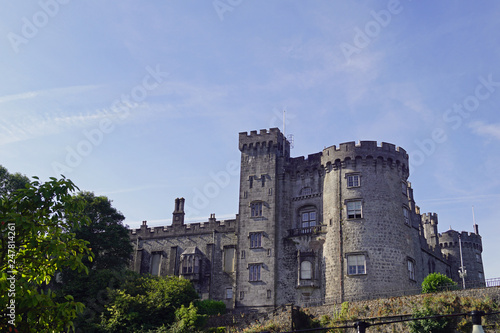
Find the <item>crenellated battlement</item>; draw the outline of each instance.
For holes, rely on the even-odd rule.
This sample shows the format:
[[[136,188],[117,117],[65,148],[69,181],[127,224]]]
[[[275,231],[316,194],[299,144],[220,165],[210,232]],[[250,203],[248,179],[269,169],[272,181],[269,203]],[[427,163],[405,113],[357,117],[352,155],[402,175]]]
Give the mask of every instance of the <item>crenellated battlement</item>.
[[[402,171],[405,178],[409,177],[409,159],[408,155],[404,149],[393,144],[382,142],[380,146],[374,141],[360,141],[359,143],[351,142],[341,143],[338,147],[335,145],[328,147],[323,150],[322,161],[327,171],[340,165],[344,167],[349,164],[380,165],[384,167],[395,168]]]
[[[263,151],[270,152],[274,150],[283,151],[283,146],[284,144],[287,152],[288,152],[287,156],[289,156],[289,150],[290,148],[289,143],[281,132],[278,128],[272,128],[268,130],[262,128],[259,133],[257,131],[245,132],[239,132],[239,150],[243,152],[248,151]]]
[[[433,224],[437,224],[438,222],[438,217],[437,213],[433,213],[429,212],[427,213],[425,213],[421,214],[421,219],[422,223],[426,224],[428,223]]]
[[[211,218],[208,222],[198,222],[181,225],[173,225],[152,227],[148,227],[146,221],[143,221],[141,228],[128,230],[132,238],[140,237],[141,239],[147,238],[166,237],[173,236],[177,237],[182,236],[186,236],[198,234],[204,234],[216,232],[230,232],[236,230],[236,219],[222,220],[216,220]]]
[[[449,230],[439,234],[439,243],[442,248],[459,248],[459,241],[461,240],[463,249],[464,248],[470,247],[482,250],[482,240],[481,236],[473,232],[468,232],[464,231],[460,232],[453,230]]]

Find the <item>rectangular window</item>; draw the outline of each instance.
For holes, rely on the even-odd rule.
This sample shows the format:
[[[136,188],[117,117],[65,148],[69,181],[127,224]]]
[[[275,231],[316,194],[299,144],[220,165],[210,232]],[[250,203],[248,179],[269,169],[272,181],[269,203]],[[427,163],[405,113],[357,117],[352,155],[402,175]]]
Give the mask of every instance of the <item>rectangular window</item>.
[[[477,262],[481,262],[481,255],[477,253],[476,254],[476,260]]]
[[[154,252],[152,253],[151,264],[151,275],[155,276],[159,276],[160,274],[160,270],[162,254],[161,252]]]
[[[302,228],[306,228],[311,227],[316,225],[316,215],[317,215],[315,211],[311,211],[309,212],[305,212],[301,213],[301,223]]]
[[[249,188],[252,188],[253,186],[253,176],[249,176]]]
[[[404,182],[401,183],[402,187],[402,193],[405,195],[407,195],[407,184]]]
[[[267,298],[271,298],[271,290],[267,290]]]
[[[239,296],[240,300],[243,300],[244,298],[244,291],[240,291]]]
[[[259,248],[261,247],[261,243],[262,233],[251,233],[250,236],[250,248]]]
[[[407,266],[408,264],[408,271],[409,279],[416,281],[415,280],[415,263],[412,259],[408,259]]]
[[[365,268],[366,266],[365,256],[363,255],[348,255],[347,257],[348,273],[350,275],[366,274],[366,270]]]
[[[362,205],[360,200],[358,201],[351,201],[347,202],[347,215],[349,219],[360,218],[362,217]]]
[[[234,271],[234,266],[235,248],[233,247],[225,247],[224,250],[224,272],[229,273],[235,272]]]
[[[228,299],[232,299],[233,297],[233,289],[231,288],[226,288],[226,297],[224,298]]]
[[[241,252],[241,259],[245,259],[245,252],[243,249]]]
[[[262,187],[265,187],[265,178],[266,180],[265,175],[261,175],[261,183]]]
[[[357,174],[353,174],[351,175],[347,175],[347,187],[359,187],[360,185],[360,176]]]
[[[481,281],[484,280],[484,274],[482,272],[478,272],[479,281],[480,279]]]
[[[251,217],[258,217],[262,216],[262,202],[251,203]]]
[[[250,264],[249,267],[249,281],[261,281],[261,268],[262,264]]]
[[[410,225],[410,211],[405,207],[403,207],[404,223],[408,225]]]

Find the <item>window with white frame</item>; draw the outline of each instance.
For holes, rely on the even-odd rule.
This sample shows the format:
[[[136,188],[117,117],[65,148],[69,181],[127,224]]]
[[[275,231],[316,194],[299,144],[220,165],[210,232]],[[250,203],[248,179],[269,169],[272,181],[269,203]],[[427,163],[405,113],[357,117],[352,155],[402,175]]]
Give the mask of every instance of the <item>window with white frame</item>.
[[[415,280],[415,261],[412,259],[408,259],[407,263],[408,269],[408,273],[409,279],[414,280]]]
[[[361,254],[353,254],[351,255],[347,255],[348,276],[349,275],[353,275],[366,274],[366,262],[365,255]]]
[[[405,224],[410,225],[410,212],[408,208],[404,207],[403,206],[403,210],[404,222]]]
[[[346,176],[347,180],[347,187],[359,187],[360,185],[360,175],[358,174],[349,174]]]
[[[255,202],[250,205],[251,210],[251,217],[258,217],[262,216],[262,208],[263,206],[262,202]]]
[[[348,201],[347,204],[347,215],[348,219],[362,218],[362,204],[361,200],[356,200],[354,201]]]
[[[316,211],[302,211],[301,214],[301,226],[302,228],[306,228],[314,226],[316,226],[317,216]]]
[[[300,263],[300,279],[306,280],[311,279],[312,279],[312,263],[309,261],[305,260]]]
[[[261,281],[261,270],[262,264],[258,263],[260,264],[250,264],[249,267],[249,281],[255,282],[256,281]]]
[[[256,232],[258,233],[251,233],[250,236],[250,248],[260,248],[261,246],[262,233],[260,232]]]
[[[232,299],[233,297],[233,289],[231,288],[226,288],[226,297],[224,298],[228,299]]]

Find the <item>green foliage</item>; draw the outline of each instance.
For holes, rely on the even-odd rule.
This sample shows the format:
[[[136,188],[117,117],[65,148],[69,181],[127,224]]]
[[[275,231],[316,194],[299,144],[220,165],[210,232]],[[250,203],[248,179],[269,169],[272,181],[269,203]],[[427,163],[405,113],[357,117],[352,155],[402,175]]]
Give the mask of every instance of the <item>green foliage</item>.
[[[222,301],[218,301],[207,299],[208,300],[204,300],[195,302],[195,305],[198,309],[199,314],[203,314],[211,316],[216,315],[220,315],[226,313],[226,306],[224,302]]]
[[[15,319],[16,328],[22,332],[59,332],[73,327],[72,321],[83,308],[83,304],[74,301],[73,297],[68,295],[59,300],[49,286],[58,271],[65,269],[88,272],[83,260],[91,261],[92,254],[85,241],[75,238],[74,233],[67,232],[77,224],[86,223],[86,219],[81,215],[82,207],[81,202],[73,200],[71,195],[77,188],[70,180],[50,178],[48,182],[42,183],[35,177],[35,181],[25,184],[25,187],[14,191],[2,192],[0,204],[0,230],[2,235],[0,245],[0,291],[8,290],[11,286],[9,278],[15,278],[15,298],[16,302]],[[9,317],[3,312],[0,318],[0,329],[7,332]],[[5,309],[10,299],[9,292],[0,294],[0,308]]]
[[[172,324],[175,320],[175,311],[183,305],[186,306],[199,297],[190,282],[191,281],[176,277],[157,277],[149,276],[141,276],[136,279],[126,282],[121,289],[111,290],[109,294],[110,301],[105,307],[100,325],[100,328],[106,332],[137,332],[143,330],[157,329],[163,325],[167,326]]]
[[[206,322],[207,315],[198,314],[198,309],[191,303],[188,308],[181,304],[181,307],[175,311],[176,322],[172,325],[171,329],[171,333],[185,333],[198,331],[202,329]]]
[[[95,255],[94,260],[86,263],[89,269],[101,269],[122,270],[127,267],[133,250],[127,227],[123,225],[124,216],[116,208],[112,207],[111,201],[105,196],[96,196],[91,192],[81,192],[73,199],[84,202],[83,214],[91,221],[87,224],[77,226],[70,232],[74,232],[77,238],[88,241],[92,250]]]
[[[444,333],[449,332],[448,327],[448,320],[443,318],[444,319],[426,319],[411,321],[408,325],[411,333]],[[413,318],[419,318],[438,315],[436,314],[440,314],[428,306],[423,306],[425,307],[421,309],[415,309],[413,313]]]
[[[457,284],[452,280],[448,277],[440,273],[431,273],[426,277],[422,283],[422,293],[429,293],[455,289]]]
[[[64,295],[70,294],[74,296],[75,300],[81,302],[86,306],[86,310],[75,321],[75,326],[79,329],[86,332],[94,332],[100,320],[100,314],[109,300],[107,289],[117,289],[126,281],[134,278],[133,273],[125,271],[125,269],[133,250],[128,231],[123,224],[124,216],[113,207],[110,200],[103,196],[96,197],[92,192],[81,192],[73,198],[76,202],[81,202],[83,206],[83,213],[90,223],[81,225],[74,225],[70,231],[75,233],[76,238],[88,241],[94,255],[94,261],[83,260],[90,272],[87,276],[65,269],[62,273],[63,282],[59,294]]]
[[[12,194],[16,189],[22,189],[26,187],[26,185],[30,183],[29,179],[25,175],[19,174],[21,173],[10,174],[6,168],[0,165],[0,196],[4,197],[4,196]]]

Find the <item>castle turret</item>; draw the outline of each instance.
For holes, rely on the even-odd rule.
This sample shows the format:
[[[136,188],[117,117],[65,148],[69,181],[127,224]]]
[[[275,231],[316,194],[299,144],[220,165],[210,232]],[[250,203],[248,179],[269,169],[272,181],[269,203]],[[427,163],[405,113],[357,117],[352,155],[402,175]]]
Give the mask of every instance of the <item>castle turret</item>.
[[[238,238],[239,250],[238,271],[240,272],[237,279],[238,291],[238,306],[276,306],[277,283],[280,279],[277,264],[277,250],[282,248],[283,239],[278,235],[280,226],[277,206],[281,207],[282,196],[280,194],[285,161],[289,158],[290,146],[283,134],[276,127],[269,130],[251,131],[250,134],[243,132],[239,134],[239,148],[241,152],[241,163],[240,186]]]
[[[462,287],[463,281],[458,272],[461,266],[461,258],[463,261],[463,265],[468,274],[465,277],[465,287],[476,287],[484,285],[485,282],[484,271],[482,260],[482,239],[478,231],[477,225],[475,225],[474,232],[470,233],[465,231],[459,232],[451,229],[439,235],[439,243],[443,254],[448,257],[451,265],[451,271],[452,279]],[[462,251],[460,255],[460,246]]]
[[[438,217],[436,213],[429,213],[425,214],[422,214],[421,219],[423,227],[424,236],[429,246],[434,249],[438,248],[439,246],[438,222]]]
[[[388,143],[382,143],[379,147],[375,141],[362,141],[358,144],[349,142],[323,149],[322,162],[325,172],[323,191],[323,220],[328,222],[328,231],[325,246],[325,273],[329,280],[326,284],[326,297],[336,298],[341,301],[378,293],[383,294],[395,290],[416,288],[415,266],[419,261],[419,249],[409,246],[417,230],[413,228],[414,213],[408,194],[408,156],[405,150]]]

